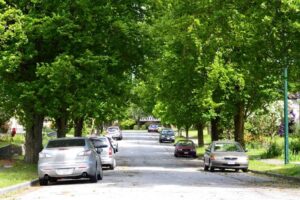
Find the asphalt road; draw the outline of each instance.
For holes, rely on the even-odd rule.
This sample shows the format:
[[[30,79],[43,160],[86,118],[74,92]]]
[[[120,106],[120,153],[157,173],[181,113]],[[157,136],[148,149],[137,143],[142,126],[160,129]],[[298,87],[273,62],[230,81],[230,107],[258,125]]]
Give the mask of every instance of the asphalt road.
[[[123,132],[124,139],[119,142],[119,153],[117,153],[117,166],[115,170],[105,170],[103,180],[95,184],[90,183],[87,181],[61,181],[55,184],[42,187],[36,186],[4,198],[8,199],[35,200],[33,199],[52,200],[76,199],[81,200],[105,199],[114,200],[136,200],[151,199],[174,200],[180,199],[191,200],[212,200],[216,199],[223,200],[253,200],[295,200],[300,198],[300,185],[295,183],[250,173],[236,172],[231,171],[223,172],[203,172],[202,160],[187,158],[174,158],[173,153],[174,147],[170,144],[158,144],[158,136],[156,133],[136,132]]]

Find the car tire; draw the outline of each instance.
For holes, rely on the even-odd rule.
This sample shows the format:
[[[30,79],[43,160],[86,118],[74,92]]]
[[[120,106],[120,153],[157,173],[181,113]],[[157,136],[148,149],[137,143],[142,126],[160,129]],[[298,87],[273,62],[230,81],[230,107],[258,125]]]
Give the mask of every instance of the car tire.
[[[97,179],[100,180],[104,179],[103,178],[103,174],[102,167],[101,168],[101,172],[100,170],[97,176]]]
[[[110,170],[114,170],[116,166],[116,160],[114,160],[113,164],[109,165],[109,168]]]
[[[48,185],[48,179],[42,178],[39,179],[39,183],[41,186],[45,186]]]
[[[204,164],[204,171],[208,171],[209,167],[208,166]]]
[[[162,140],[159,140],[159,143],[162,143]]]
[[[90,176],[90,180],[92,183],[96,183],[98,179],[98,174],[97,165],[96,168],[95,174]]]
[[[178,156],[175,152],[174,157],[178,157]]]
[[[212,165],[210,161],[209,168],[210,172],[214,172],[215,169]]]
[[[247,171],[248,173],[248,168],[243,168],[242,171],[246,173]]]

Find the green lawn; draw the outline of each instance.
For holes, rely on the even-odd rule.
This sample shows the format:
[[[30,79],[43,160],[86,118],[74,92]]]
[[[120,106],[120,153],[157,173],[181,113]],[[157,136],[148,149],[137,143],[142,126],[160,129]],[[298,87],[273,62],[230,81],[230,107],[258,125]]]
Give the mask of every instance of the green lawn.
[[[28,181],[30,181],[37,178],[37,164],[26,164],[24,161],[16,160],[12,168],[8,168],[6,169],[1,167],[0,174],[0,188],[8,187],[9,186]],[[0,166],[4,164],[2,161],[0,164]]]
[[[268,164],[264,162],[257,160],[250,160],[249,163],[249,169],[263,172],[267,172],[284,175],[288,176],[299,177],[300,179],[300,165],[291,164],[285,165],[280,165]]]

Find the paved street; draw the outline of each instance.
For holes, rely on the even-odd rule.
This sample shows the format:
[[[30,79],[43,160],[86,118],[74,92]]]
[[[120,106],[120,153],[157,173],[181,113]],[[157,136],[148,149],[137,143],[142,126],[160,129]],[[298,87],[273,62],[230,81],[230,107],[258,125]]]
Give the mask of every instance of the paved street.
[[[10,199],[32,200],[37,199],[48,200],[78,199],[82,200],[93,199],[107,199],[111,200],[118,199],[125,200],[152,199],[175,200],[179,199],[198,200],[211,200],[215,199],[230,200],[237,199],[241,200],[245,199],[266,200],[295,200],[300,198],[300,186],[294,183],[288,183],[282,180],[254,174],[250,173],[237,172],[204,172],[202,166],[202,161],[198,159],[182,158],[174,158],[173,153],[174,147],[170,144],[158,144],[158,134],[154,133],[130,132],[123,132],[124,139],[119,142],[119,153],[117,153],[117,167],[114,171],[108,170],[104,170],[104,178],[96,184],[89,183],[88,181],[64,181],[56,184],[43,187],[36,186],[7,198]]]

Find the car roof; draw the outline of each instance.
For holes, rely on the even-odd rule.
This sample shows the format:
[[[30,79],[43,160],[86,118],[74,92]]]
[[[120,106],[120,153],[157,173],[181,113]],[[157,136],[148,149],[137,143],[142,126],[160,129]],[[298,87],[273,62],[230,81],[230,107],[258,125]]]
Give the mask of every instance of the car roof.
[[[225,140],[222,140],[218,141],[213,141],[214,144],[222,144],[220,143],[225,144],[223,143],[228,144],[239,144],[239,143],[235,141]]]
[[[82,140],[82,139],[86,140],[88,138],[84,137],[65,137],[63,138],[57,138],[49,140],[49,141],[53,141],[66,140]]]

